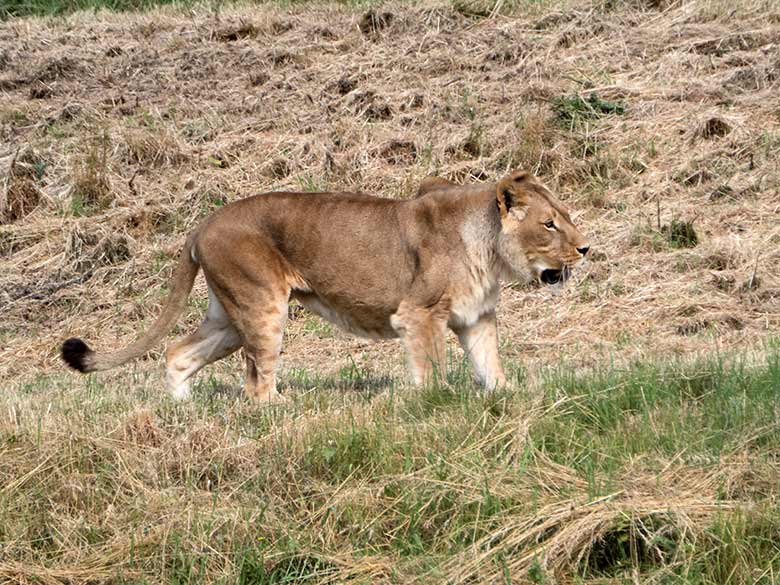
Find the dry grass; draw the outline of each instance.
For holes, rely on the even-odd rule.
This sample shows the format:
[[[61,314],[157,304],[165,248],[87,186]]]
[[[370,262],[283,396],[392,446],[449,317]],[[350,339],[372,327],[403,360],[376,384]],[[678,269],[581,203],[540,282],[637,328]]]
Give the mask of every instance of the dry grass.
[[[253,575],[317,573],[317,582],[572,582],[575,574],[587,580],[670,582],[705,548],[724,566],[751,567],[749,543],[776,537],[777,446],[769,418],[733,431],[734,443],[718,453],[686,447],[654,406],[641,415],[628,408],[614,440],[652,432],[658,445],[673,443],[678,452],[578,450],[578,441],[597,443],[603,427],[583,423],[558,451],[537,441],[568,437],[566,413],[587,401],[577,393],[541,400],[541,365],[563,361],[571,368],[643,358],[753,348],[759,353],[780,324],[780,167],[780,76],[780,10],[768,1],[596,2],[572,0],[526,12],[515,3],[385,4],[371,11],[332,6],[162,9],[140,14],[81,13],[62,18],[0,22],[0,378],[5,395],[0,420],[0,493],[9,507],[0,526],[0,580],[18,583],[107,582],[148,578],[169,583]],[[506,286],[498,313],[503,355],[511,370],[528,370],[528,392],[492,399],[451,397],[446,389],[418,396],[397,383],[404,371],[400,345],[351,339],[294,308],[286,335],[281,382],[296,401],[290,409],[267,411],[229,399],[242,370],[236,357],[204,374],[205,388],[194,404],[173,405],[160,396],[159,351],[129,370],[95,379],[39,378],[63,370],[55,352],[63,337],[79,334],[105,349],[123,346],[155,318],[184,235],[217,205],[266,190],[358,189],[390,197],[411,197],[423,177],[434,172],[458,181],[493,180],[515,166],[533,169],[564,199],[593,243],[592,259],[563,290]],[[200,280],[178,335],[192,330],[204,310],[204,285]],[[774,582],[775,574],[739,570],[739,582]],[[697,405],[670,400],[668,411],[694,416]],[[619,554],[632,561],[618,570],[604,556]],[[690,582],[729,582],[724,573]],[[593,479],[605,476],[610,486],[596,489]]]
[[[107,208],[111,203],[111,186],[108,176],[110,171],[109,160],[110,139],[106,131],[102,131],[95,136],[87,137],[87,143],[84,151],[78,155],[73,163],[71,175],[71,209],[77,216]]]
[[[676,574],[685,583],[765,582],[778,565],[777,452],[778,429],[771,411],[780,368],[776,352],[767,365],[724,367],[711,361],[664,370],[631,370],[602,379],[590,373],[573,381],[563,372],[522,392],[477,396],[465,379],[452,378],[450,386],[420,390],[397,386],[379,395],[360,391],[360,377],[298,379],[298,384],[318,391],[295,394],[293,405],[272,410],[199,388],[194,401],[177,405],[162,396],[153,374],[111,375],[76,386],[65,376],[16,387],[4,398],[0,429],[0,489],[3,548],[0,579],[10,583],[131,582],[356,583],[414,583],[570,582],[577,574],[586,582],[642,578],[644,582],[663,582]],[[633,385],[642,388],[643,407],[629,409]],[[646,422],[630,431],[633,417]]]
[[[560,294],[542,289],[505,289],[500,324],[508,359],[543,360],[584,347],[581,360],[590,364],[606,353],[690,352],[712,347],[713,334],[722,347],[756,342],[778,325],[777,241],[778,132],[776,116],[777,13],[758,3],[743,3],[733,18],[711,1],[675,3],[660,11],[652,6],[594,9],[571,2],[558,11],[483,19],[437,4],[411,9],[384,8],[372,15],[335,8],[194,10],[189,17],[165,10],[137,15],[74,15],[64,20],[12,20],[1,25],[5,89],[0,101],[5,161],[19,151],[39,153],[41,173],[30,175],[5,169],[0,240],[3,307],[1,375],[16,377],[26,372],[59,369],[55,349],[62,336],[80,333],[105,348],[125,343],[157,313],[165,278],[185,232],[217,204],[269,189],[360,189],[392,197],[409,197],[423,176],[436,172],[459,181],[490,180],[517,166],[534,169],[566,200],[595,244],[592,263]],[[345,365],[350,354],[360,363],[386,362],[390,372],[400,372],[401,356],[395,343],[374,346],[340,336],[319,341],[301,333],[304,320],[292,321],[287,342],[286,367]],[[105,231],[125,238],[127,251],[82,279]],[[695,248],[678,248],[661,228],[692,220],[699,241]],[[717,324],[692,335],[679,334],[690,320]],[[51,94],[31,100],[28,89],[32,82],[49,84]],[[603,103],[626,107],[622,115],[601,107]],[[184,328],[199,318],[193,309]],[[570,108],[562,119],[560,100]]]

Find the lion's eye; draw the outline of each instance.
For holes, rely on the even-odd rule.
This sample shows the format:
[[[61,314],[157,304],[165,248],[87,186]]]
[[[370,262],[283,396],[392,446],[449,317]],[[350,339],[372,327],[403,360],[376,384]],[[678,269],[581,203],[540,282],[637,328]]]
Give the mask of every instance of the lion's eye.
[[[553,219],[548,221],[544,223],[544,225],[547,229],[552,230],[556,229],[555,226]]]

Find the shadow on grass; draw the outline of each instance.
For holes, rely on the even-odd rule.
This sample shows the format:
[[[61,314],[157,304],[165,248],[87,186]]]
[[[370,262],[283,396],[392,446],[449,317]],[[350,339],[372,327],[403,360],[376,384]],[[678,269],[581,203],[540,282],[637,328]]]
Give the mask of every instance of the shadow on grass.
[[[283,373],[278,377],[277,386],[280,393],[285,396],[305,394],[316,390],[352,392],[373,396],[395,387],[397,380],[390,375],[376,373],[364,368],[359,368],[354,365],[343,368],[335,375],[323,375],[309,372],[303,369],[294,369]],[[212,399],[233,400],[243,398],[243,382],[227,382],[212,376],[195,383],[193,389],[195,394]]]
[[[289,377],[283,380],[282,390],[287,389],[297,392],[306,392],[316,389],[350,391],[356,391],[361,393],[378,394],[383,391],[394,387],[396,380],[389,375],[377,374],[368,374],[352,379],[344,379],[340,377],[316,377],[312,379],[308,378]]]

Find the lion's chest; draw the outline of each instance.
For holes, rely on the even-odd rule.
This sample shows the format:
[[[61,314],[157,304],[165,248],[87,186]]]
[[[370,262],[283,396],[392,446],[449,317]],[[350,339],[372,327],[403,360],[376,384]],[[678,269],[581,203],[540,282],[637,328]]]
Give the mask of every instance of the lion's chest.
[[[472,325],[483,315],[494,310],[497,304],[500,290],[497,276],[486,270],[474,268],[468,271],[467,275],[453,286],[450,294],[451,302],[449,326],[456,328],[468,327]]]

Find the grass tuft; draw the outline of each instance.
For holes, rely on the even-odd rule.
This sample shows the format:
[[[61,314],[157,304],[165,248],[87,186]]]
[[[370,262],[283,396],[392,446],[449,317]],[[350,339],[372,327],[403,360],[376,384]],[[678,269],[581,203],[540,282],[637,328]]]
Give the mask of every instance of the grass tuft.
[[[110,138],[107,130],[103,130],[88,139],[81,152],[76,158],[73,164],[71,176],[72,183],[71,198],[71,212],[76,216],[83,216],[107,208],[113,200],[111,185],[109,179],[109,162]]]
[[[553,109],[560,124],[566,128],[575,128],[584,121],[590,119],[596,119],[608,115],[625,113],[626,109],[625,105],[619,102],[608,101],[600,98],[596,92],[591,92],[586,98],[578,94],[557,97],[552,100]]]
[[[673,248],[694,248],[698,243],[698,236],[695,230],[692,222],[687,222],[678,220],[674,220],[670,223],[662,227],[662,232],[666,237]]]

